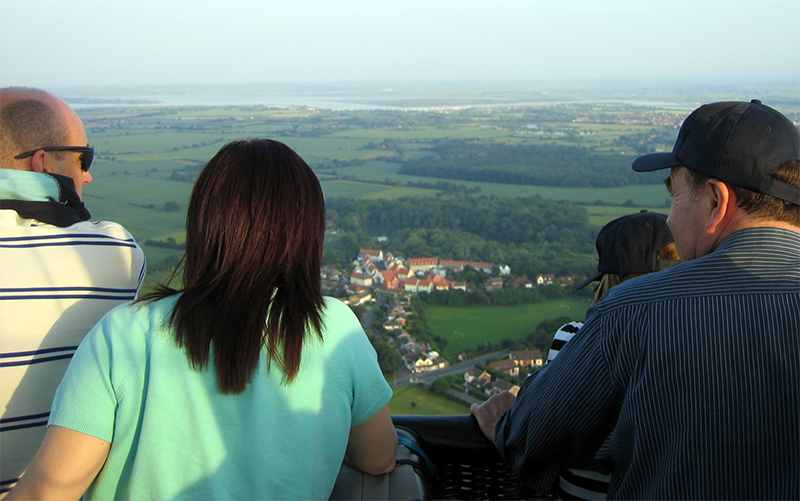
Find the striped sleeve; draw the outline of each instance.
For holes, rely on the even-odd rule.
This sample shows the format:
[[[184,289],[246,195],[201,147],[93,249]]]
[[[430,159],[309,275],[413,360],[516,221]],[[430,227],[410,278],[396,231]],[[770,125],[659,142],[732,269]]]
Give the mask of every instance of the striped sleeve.
[[[571,340],[583,325],[583,322],[571,322],[558,329],[554,336],[546,363],[550,363],[558,354],[565,344]]]

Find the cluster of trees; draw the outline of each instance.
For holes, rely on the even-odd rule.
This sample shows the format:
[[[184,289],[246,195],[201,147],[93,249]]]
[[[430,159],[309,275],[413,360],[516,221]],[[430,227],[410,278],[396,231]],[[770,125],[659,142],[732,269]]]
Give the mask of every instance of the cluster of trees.
[[[521,198],[510,198],[493,196],[471,197],[456,194],[451,196],[427,197],[409,197],[397,199],[356,200],[344,198],[333,198],[328,200],[328,216],[340,229],[357,232],[362,230],[373,234],[388,235],[408,230],[425,229],[437,229],[469,233],[487,240],[520,244],[532,242],[540,243],[568,241],[575,244],[593,242],[585,209],[568,202],[548,200],[538,196]]]
[[[148,265],[147,269],[148,273],[153,272],[166,271],[173,272],[180,263],[181,258],[176,255],[168,255],[162,262],[150,264],[148,261]]]
[[[646,132],[636,133],[632,133],[625,135],[620,135],[617,139],[612,142],[613,145],[633,150],[638,154],[646,154],[656,152],[656,148],[667,149],[674,143],[676,134],[674,130],[661,128],[653,128]]]
[[[377,359],[381,369],[384,374],[389,374],[394,371],[398,370],[402,368],[402,358],[386,340],[379,336],[373,335],[368,337],[377,354]]]
[[[519,350],[537,349],[541,351],[546,360],[547,355],[552,344],[553,337],[558,329],[565,324],[576,319],[562,316],[554,319],[541,321],[534,330],[524,338],[515,340],[505,339],[501,341],[501,345],[504,349]]]
[[[175,201],[169,201],[164,204],[164,210],[167,212],[180,212],[181,209],[179,204]]]
[[[403,155],[405,151],[403,146],[404,142],[399,140],[387,138],[379,142],[372,142],[366,143],[359,148],[361,150],[365,150],[369,151],[376,150],[384,150],[393,152],[399,156]]]
[[[177,243],[174,237],[169,237],[164,240],[148,239],[145,241],[145,245],[162,248],[184,251],[185,249],[185,243]],[[148,266],[148,270],[151,268]]]
[[[481,182],[566,187],[616,187],[637,184],[651,184],[659,182],[660,178],[633,172],[628,157],[597,151],[586,147],[550,144],[511,144],[460,140],[442,140],[429,149],[433,155],[404,163],[400,170],[400,174]]]
[[[419,343],[426,343],[430,345],[432,349],[440,353],[447,353],[448,340],[433,333],[429,327],[427,321],[427,308],[426,304],[420,301],[413,301],[410,307],[412,314],[407,320],[406,329],[413,338]]]
[[[336,255],[333,249],[326,250],[326,262],[336,262],[337,258],[350,263],[360,247],[373,248],[380,247],[405,258],[438,256],[447,259],[488,262],[510,265],[513,275],[533,277],[540,273],[582,276],[591,273],[596,266],[595,233],[589,226],[585,208],[565,202],[548,200],[537,196],[528,198],[470,197],[459,193],[440,197],[361,200],[342,198],[329,198],[327,217],[340,230],[347,232]],[[373,235],[386,236],[386,241],[378,244]]]
[[[571,292],[560,286],[555,285],[551,286],[542,286],[532,289],[508,287],[489,292],[472,289],[469,293],[462,290],[440,291],[434,291],[427,294],[423,293],[419,295],[420,300],[430,305],[459,307],[468,306],[502,305],[504,306],[537,303],[549,299],[567,296]]]
[[[194,183],[196,178],[196,174],[191,172],[181,171],[175,170],[177,171],[173,171],[170,177],[170,180],[180,182],[190,183]]]
[[[480,186],[475,186],[471,188],[463,185],[457,185],[451,182],[445,181],[440,181],[428,183],[420,181],[418,182],[408,181],[405,186],[412,187],[429,189],[433,189],[450,193],[456,193],[460,192],[470,194],[476,194],[481,192],[482,190]]]

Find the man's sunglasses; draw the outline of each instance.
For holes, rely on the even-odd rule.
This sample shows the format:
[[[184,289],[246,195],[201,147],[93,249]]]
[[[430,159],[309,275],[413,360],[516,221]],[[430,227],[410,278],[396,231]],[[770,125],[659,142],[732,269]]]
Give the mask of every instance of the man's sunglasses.
[[[93,147],[87,146],[54,146],[50,147],[43,147],[20,154],[14,157],[16,159],[24,159],[33,156],[38,150],[47,151],[72,151],[79,152],[82,154],[80,158],[81,162],[81,168],[83,172],[88,172],[89,169],[93,160],[94,151]]]

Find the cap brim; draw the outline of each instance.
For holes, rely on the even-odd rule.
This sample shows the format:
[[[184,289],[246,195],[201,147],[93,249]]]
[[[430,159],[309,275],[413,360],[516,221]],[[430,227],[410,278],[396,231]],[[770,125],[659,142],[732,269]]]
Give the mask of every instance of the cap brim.
[[[576,288],[576,290],[579,290],[583,288],[590,283],[601,279],[603,275],[604,274],[598,271],[579,284]]]
[[[681,162],[674,157],[672,152],[665,152],[645,155],[638,158],[633,162],[632,167],[633,170],[639,172],[646,172],[681,166]]]

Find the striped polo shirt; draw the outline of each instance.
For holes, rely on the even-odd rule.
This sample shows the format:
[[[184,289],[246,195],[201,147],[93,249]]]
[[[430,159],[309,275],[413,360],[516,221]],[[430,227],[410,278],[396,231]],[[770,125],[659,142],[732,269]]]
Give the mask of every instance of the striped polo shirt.
[[[10,490],[35,454],[44,435],[54,394],[78,345],[99,319],[111,308],[134,299],[145,274],[145,260],[142,250],[123,226],[110,222],[80,222],[67,227],[60,227],[21,217],[12,209],[2,209],[0,213],[0,402],[2,409],[0,420],[0,494]],[[52,178],[38,173],[0,169],[0,199],[35,200],[51,197],[58,201],[58,185]]]

